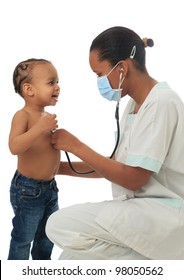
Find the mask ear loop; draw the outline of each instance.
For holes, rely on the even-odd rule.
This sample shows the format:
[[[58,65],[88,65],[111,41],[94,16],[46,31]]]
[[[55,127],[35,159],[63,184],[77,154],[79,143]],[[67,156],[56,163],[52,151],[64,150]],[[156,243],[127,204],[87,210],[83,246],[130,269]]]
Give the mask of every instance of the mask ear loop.
[[[117,66],[120,62],[117,62],[114,67],[110,70],[106,76],[108,77],[111,73]]]

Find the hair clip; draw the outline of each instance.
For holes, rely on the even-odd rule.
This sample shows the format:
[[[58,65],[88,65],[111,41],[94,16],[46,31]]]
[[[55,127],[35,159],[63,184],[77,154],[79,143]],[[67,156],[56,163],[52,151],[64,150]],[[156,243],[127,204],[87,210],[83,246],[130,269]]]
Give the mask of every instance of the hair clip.
[[[132,60],[134,58],[136,51],[136,46],[134,45],[131,52],[130,57]]]

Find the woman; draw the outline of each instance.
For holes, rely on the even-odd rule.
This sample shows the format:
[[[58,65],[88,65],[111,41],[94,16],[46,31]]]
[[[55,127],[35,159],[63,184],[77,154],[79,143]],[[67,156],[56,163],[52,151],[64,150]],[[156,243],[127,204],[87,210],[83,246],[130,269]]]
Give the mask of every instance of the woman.
[[[166,82],[158,82],[148,74],[145,64],[145,46],[153,46],[153,41],[149,39],[142,40],[134,31],[124,27],[111,27],[100,34],[93,40],[90,50],[89,60],[91,68],[98,76],[98,87],[101,94],[109,100],[114,100],[118,102],[120,98],[126,95],[131,96],[121,120],[120,127],[121,132],[119,145],[114,158],[110,159],[100,155],[67,131],[62,129],[53,134],[52,142],[55,148],[70,152],[80,158],[82,162],[73,164],[74,168],[81,171],[89,169],[96,170],[87,177],[102,177],[112,182],[113,200],[96,203],[88,203],[81,205],[75,205],[58,211],[49,218],[46,229],[48,237],[56,244],[64,250],[60,259],[184,259],[184,190],[183,186],[184,178],[184,146],[183,142],[184,136],[184,105],[180,98],[169,86]],[[61,161],[60,165],[59,174],[74,175],[68,164]]]

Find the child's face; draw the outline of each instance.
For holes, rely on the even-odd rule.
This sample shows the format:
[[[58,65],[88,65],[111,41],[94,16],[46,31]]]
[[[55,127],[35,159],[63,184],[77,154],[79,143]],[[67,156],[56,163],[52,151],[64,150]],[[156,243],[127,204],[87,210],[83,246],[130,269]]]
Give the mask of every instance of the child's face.
[[[54,66],[50,63],[46,63],[42,64],[39,64],[35,66],[32,72],[32,78],[31,85],[33,86],[34,96],[34,101],[38,102],[38,105],[48,106],[49,105],[55,105],[58,100],[59,92],[60,92],[60,88],[58,84],[58,80],[59,80],[57,72]]]

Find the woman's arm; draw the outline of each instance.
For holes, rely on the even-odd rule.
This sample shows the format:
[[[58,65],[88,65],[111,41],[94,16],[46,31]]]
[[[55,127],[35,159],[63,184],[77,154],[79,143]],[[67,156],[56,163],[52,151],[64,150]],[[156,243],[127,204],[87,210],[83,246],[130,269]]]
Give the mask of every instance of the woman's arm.
[[[131,167],[116,161],[103,156],[93,150],[88,146],[80,141],[80,140],[70,133],[64,129],[60,129],[54,134],[52,138],[52,142],[55,148],[70,152],[77,156],[91,168],[95,170],[99,177],[105,178],[110,181],[126,188],[134,191],[140,188],[148,182],[152,173],[151,171],[142,168],[136,167]]]
[[[80,172],[83,173],[87,171],[94,171],[87,174],[79,174],[73,171],[70,166],[68,162],[63,162],[65,161],[61,162],[60,163],[59,168],[57,174],[60,175],[66,175],[78,177],[91,178],[103,178],[98,174],[91,168],[85,163],[83,162],[71,162],[72,166],[75,170]]]

